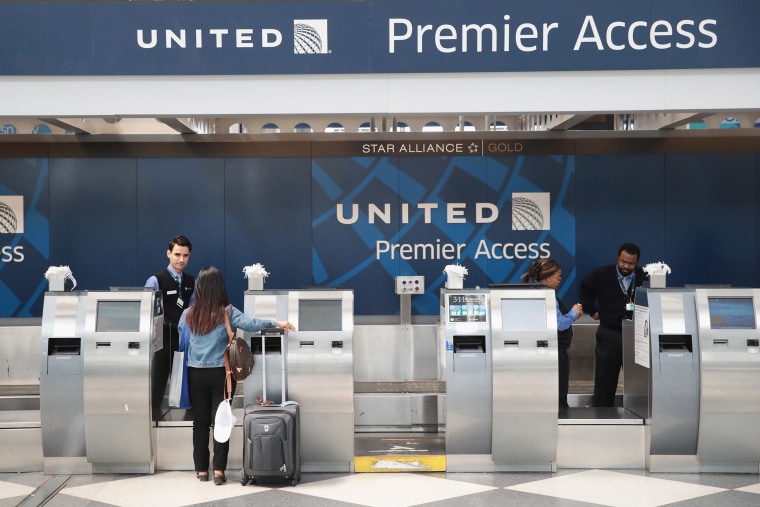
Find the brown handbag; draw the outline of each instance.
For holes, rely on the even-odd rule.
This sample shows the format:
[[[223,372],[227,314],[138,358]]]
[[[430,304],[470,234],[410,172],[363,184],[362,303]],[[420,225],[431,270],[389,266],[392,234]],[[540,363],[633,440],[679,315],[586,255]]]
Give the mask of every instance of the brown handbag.
[[[224,352],[225,366],[226,367],[227,379],[225,390],[225,398],[227,398],[227,394],[231,392],[231,380],[240,381],[244,380],[252,371],[254,363],[254,356],[244,339],[234,335],[231,329],[228,312],[224,312],[225,323],[229,337],[229,342]]]

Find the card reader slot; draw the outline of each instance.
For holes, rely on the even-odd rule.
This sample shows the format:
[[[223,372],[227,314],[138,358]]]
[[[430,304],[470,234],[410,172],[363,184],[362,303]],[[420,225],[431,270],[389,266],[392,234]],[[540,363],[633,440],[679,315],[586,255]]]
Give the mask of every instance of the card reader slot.
[[[453,343],[454,353],[475,352],[484,353],[486,350],[486,341],[485,336],[474,336],[467,335],[463,336],[453,336]]]
[[[659,335],[659,352],[676,351],[687,351],[692,352],[692,335]]]
[[[50,338],[48,344],[48,355],[81,355],[81,338]]]
[[[77,345],[59,345],[52,347],[52,352],[48,355],[80,355],[80,347],[77,343]]]

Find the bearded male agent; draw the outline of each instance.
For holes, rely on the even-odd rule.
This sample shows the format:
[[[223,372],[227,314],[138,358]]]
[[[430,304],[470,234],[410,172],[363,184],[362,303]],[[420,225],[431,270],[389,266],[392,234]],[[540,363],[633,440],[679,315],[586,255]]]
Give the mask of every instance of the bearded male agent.
[[[195,278],[184,271],[189,261],[192,245],[189,239],[184,236],[176,236],[170,240],[166,254],[169,260],[169,265],[164,269],[154,274],[146,281],[145,286],[162,291],[164,310],[163,348],[154,354],[151,376],[151,398],[153,419],[157,421],[162,415],[162,405],[167,383],[170,373],[174,352],[178,349],[179,337],[177,325],[184,309],[189,307],[194,299]]]
[[[624,319],[632,319],[636,288],[642,285],[646,274],[638,265],[641,249],[634,243],[624,243],[618,248],[617,264],[605,265],[594,270],[581,281],[579,299],[585,313],[600,322],[596,334],[594,392],[594,407],[614,407],[615,395],[622,364],[622,323]]]

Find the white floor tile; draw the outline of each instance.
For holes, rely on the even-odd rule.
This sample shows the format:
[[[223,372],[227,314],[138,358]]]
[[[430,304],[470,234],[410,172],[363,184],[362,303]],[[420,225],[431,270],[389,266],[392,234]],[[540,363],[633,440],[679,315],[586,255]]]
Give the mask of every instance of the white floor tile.
[[[269,488],[254,486],[243,487],[229,475],[227,485],[215,486],[212,479],[203,483],[197,480],[194,472],[165,472],[143,476],[63,489],[59,494],[64,494],[122,507],[139,505],[143,507],[178,507],[205,502],[212,502],[268,490]]]
[[[514,490],[616,507],[656,507],[724,491],[725,489],[609,471],[599,470],[591,470],[528,483],[510,487],[505,489]]]
[[[212,482],[200,483],[190,471],[160,472],[154,475],[137,476],[93,476],[91,484],[86,479],[73,481],[57,495],[50,504],[65,506],[88,505],[92,502],[117,507],[183,507],[200,504],[232,507],[259,503],[260,492],[268,492],[265,498],[274,499],[282,505],[309,505],[315,503],[326,505],[338,501],[369,507],[409,507],[446,500],[465,506],[483,505],[488,496],[476,496],[480,493],[503,489],[517,491],[532,495],[526,502],[532,505],[558,505],[567,500],[614,507],[660,507],[678,502],[688,505],[747,505],[747,494],[756,494],[760,506],[760,480],[757,475],[741,477],[716,475],[684,483],[681,474],[660,474],[656,477],[648,477],[646,471],[565,470],[558,474],[497,474],[485,480],[478,474],[452,474],[457,478],[446,479],[445,474],[425,475],[414,473],[382,473],[311,476],[296,487],[282,486],[263,487],[250,485],[242,488],[233,471],[227,484],[221,487],[214,486]],[[0,480],[0,505],[9,505],[10,498],[26,497],[47,478],[43,473],[31,477],[4,477],[5,481]],[[705,486],[694,482],[708,482],[722,487]],[[737,495],[733,491],[744,492],[745,496]]]
[[[402,507],[443,500],[491,490],[498,488],[432,477],[416,474],[394,473],[371,473],[367,474],[356,474],[297,486],[288,490],[289,493],[295,493],[374,507]]]
[[[737,488],[736,491],[740,491],[744,492],[760,494],[760,483],[759,483],[757,484],[756,484],[740,488]]]
[[[26,496],[33,492],[35,488],[3,481],[0,481],[0,499],[10,498],[20,496]]]

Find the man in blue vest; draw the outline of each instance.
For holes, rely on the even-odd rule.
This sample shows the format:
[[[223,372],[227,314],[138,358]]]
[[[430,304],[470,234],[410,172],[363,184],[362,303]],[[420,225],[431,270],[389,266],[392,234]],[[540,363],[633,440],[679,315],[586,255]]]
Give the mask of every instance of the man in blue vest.
[[[162,291],[164,310],[163,348],[154,354],[151,383],[152,408],[154,420],[159,420],[162,415],[161,409],[167,382],[169,377],[174,353],[178,349],[179,339],[177,325],[183,310],[190,306],[194,298],[194,291],[195,281],[193,276],[184,272],[190,257],[192,245],[189,239],[184,236],[175,236],[169,243],[167,253],[169,264],[166,268],[154,274],[146,281],[145,286]]]
[[[640,257],[640,249],[635,243],[624,243],[619,247],[617,262],[594,270],[581,281],[579,293],[580,302],[584,311],[600,322],[596,333],[595,362],[594,407],[613,407],[615,403],[615,396],[622,364],[622,322],[626,319],[632,319],[636,288],[642,285],[646,275],[638,264]]]

